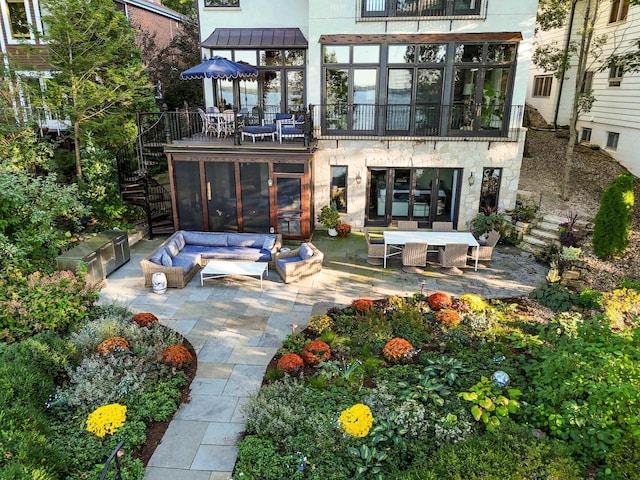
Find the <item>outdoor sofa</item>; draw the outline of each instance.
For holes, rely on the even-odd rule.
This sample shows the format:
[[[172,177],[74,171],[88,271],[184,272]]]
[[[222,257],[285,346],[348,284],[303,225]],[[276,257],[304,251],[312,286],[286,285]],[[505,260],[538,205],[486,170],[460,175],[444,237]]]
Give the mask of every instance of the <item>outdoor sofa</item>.
[[[168,287],[179,288],[184,288],[191,278],[205,265],[211,260],[269,262],[269,266],[275,269],[275,255],[283,243],[281,234],[236,233],[214,232],[202,232],[178,230],[155,250],[140,262],[144,277],[145,286],[149,288],[152,284],[152,277],[155,272],[165,272]]]

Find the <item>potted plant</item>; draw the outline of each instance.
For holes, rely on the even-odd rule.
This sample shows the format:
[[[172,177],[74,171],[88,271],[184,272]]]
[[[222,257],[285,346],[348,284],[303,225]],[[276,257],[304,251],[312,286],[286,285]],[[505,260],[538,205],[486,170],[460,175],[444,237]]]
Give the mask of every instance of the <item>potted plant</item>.
[[[336,226],[336,230],[338,234],[338,236],[342,238],[346,238],[347,236],[351,231],[351,226],[348,224],[344,223],[340,223]]]
[[[324,205],[321,209],[320,213],[316,216],[319,223],[323,225],[327,229],[330,236],[336,236],[337,234],[336,228],[340,221],[340,215],[338,211],[334,208],[328,205]]]
[[[480,240],[487,236],[490,231],[495,230],[499,232],[504,237],[508,236],[507,223],[508,223],[503,214],[499,213],[496,209],[485,207],[483,211],[479,212],[471,222],[470,227],[471,232]]]

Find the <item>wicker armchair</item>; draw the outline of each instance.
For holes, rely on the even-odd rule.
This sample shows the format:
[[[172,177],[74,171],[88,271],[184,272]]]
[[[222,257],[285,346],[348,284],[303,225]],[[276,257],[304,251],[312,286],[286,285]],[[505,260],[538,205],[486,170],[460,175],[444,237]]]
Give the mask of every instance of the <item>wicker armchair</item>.
[[[457,267],[465,267],[467,263],[467,253],[469,248],[469,244],[455,243],[449,243],[443,248],[439,248],[439,261],[445,272],[454,275],[460,275],[464,272]]]
[[[469,257],[475,260],[476,256],[476,248],[478,251],[478,261],[491,261],[492,257],[493,251],[498,242],[500,238],[499,232],[493,230],[488,234],[486,242],[478,247],[471,247],[469,253]]]
[[[313,251],[313,255],[304,259],[300,259],[300,248],[295,249],[287,252],[277,252],[275,259],[276,271],[285,283],[290,283],[310,276],[320,272],[322,269],[324,254],[311,243],[305,243]]]
[[[432,222],[432,231],[437,232],[450,232],[454,231],[453,222],[439,221],[436,221]]]
[[[382,265],[385,254],[385,248],[383,236],[382,235],[382,231],[371,230],[365,226],[364,235],[367,246],[367,262],[371,265]]]
[[[413,231],[418,230],[418,223],[417,221],[409,220],[400,220],[397,222],[397,226],[398,230],[407,231]]]
[[[402,259],[403,271],[407,273],[417,273],[422,270],[416,267],[426,267],[426,262],[428,246],[426,243],[414,243],[408,242],[404,247],[402,251]]]

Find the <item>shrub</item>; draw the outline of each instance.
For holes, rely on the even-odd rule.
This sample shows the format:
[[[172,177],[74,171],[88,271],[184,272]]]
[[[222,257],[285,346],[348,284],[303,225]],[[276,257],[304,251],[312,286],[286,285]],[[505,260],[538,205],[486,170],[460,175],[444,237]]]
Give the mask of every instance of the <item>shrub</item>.
[[[319,335],[326,330],[330,330],[333,324],[333,320],[330,316],[326,315],[313,315],[309,320],[308,327],[311,331],[317,335]]]
[[[330,348],[328,344],[320,340],[316,340],[311,342],[304,346],[302,350],[301,355],[304,361],[308,365],[316,365],[320,363],[329,359],[331,354]]]
[[[545,306],[556,312],[566,311],[571,308],[575,301],[576,296],[566,287],[558,283],[548,283],[532,291],[529,295],[529,297],[537,300],[540,304]]]
[[[480,295],[467,293],[460,296],[459,300],[465,303],[468,307],[471,312],[478,313],[482,313],[487,309],[488,305],[487,303]]]
[[[352,302],[352,307],[357,311],[361,313],[365,312],[373,307],[373,301],[369,299],[357,299]]]
[[[192,355],[186,348],[181,345],[171,345],[162,352],[160,356],[160,362],[165,363],[177,368],[182,368],[190,363],[193,359]]]
[[[633,326],[637,325],[638,314],[640,316],[640,292],[632,289],[622,288],[602,294],[602,302],[606,315],[610,322],[611,327],[619,330],[629,326]]]
[[[99,354],[104,355],[112,353],[118,353],[123,352],[129,350],[129,345],[128,341],[124,338],[120,337],[111,337],[106,339],[97,346],[96,350]]]
[[[277,363],[277,369],[284,372],[293,374],[297,373],[300,369],[304,367],[304,362],[302,358],[298,355],[294,353],[287,353],[280,358]]]
[[[410,357],[415,350],[412,344],[408,341],[402,338],[397,338],[397,337],[388,341],[385,345],[382,351],[383,356],[388,360],[392,361],[396,361]]]
[[[618,176],[605,191],[602,196],[599,210],[594,219],[594,227],[592,240],[594,252],[600,259],[606,259],[622,255],[627,248],[631,231],[632,209],[634,204],[633,177],[627,174]]]
[[[461,318],[458,312],[454,310],[450,309],[444,309],[436,312],[435,316],[437,321],[443,325],[449,327],[453,327],[457,326],[460,322]]]
[[[68,270],[49,274],[35,272],[25,278],[18,276],[5,280],[0,280],[0,340],[15,341],[42,331],[56,331],[64,334],[88,318],[92,306],[98,297],[98,290],[87,285],[82,276],[77,276]]]
[[[252,436],[244,439],[238,443],[238,455],[239,459],[235,467],[235,474],[233,478],[239,480],[280,480],[292,477],[297,467],[290,456],[279,452],[275,444],[271,440]]]
[[[146,327],[158,322],[158,318],[154,314],[146,312],[141,312],[134,315],[133,320],[135,323],[141,327]]]
[[[432,294],[427,297],[427,301],[429,305],[433,310],[437,310],[449,308],[452,304],[452,300],[451,296],[445,293],[441,292],[437,292]]]

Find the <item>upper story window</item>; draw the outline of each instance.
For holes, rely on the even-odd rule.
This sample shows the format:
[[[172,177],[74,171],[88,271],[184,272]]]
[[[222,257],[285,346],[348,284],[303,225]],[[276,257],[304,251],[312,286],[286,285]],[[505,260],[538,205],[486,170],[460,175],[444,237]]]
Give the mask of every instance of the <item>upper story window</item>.
[[[613,23],[622,21],[626,19],[627,17],[630,1],[631,0],[613,0],[611,3],[611,8],[609,20],[609,23]]]
[[[31,38],[27,8],[24,0],[7,0],[7,5],[9,17],[9,24],[11,32],[11,38],[16,39],[27,39]]]
[[[552,83],[552,75],[546,75],[544,76],[535,76],[534,78],[533,97],[549,97],[550,95]]]
[[[240,7],[240,0],[205,0],[205,7]]]
[[[580,89],[580,93],[586,94],[590,94],[592,90],[593,79],[594,73],[593,71],[585,71],[584,74]]]
[[[609,86],[617,87],[621,85],[622,78],[624,73],[624,67],[620,65],[610,67],[609,78]]]
[[[480,15],[482,0],[432,0],[428,1],[420,0],[362,0],[362,17],[434,17],[451,16]]]

